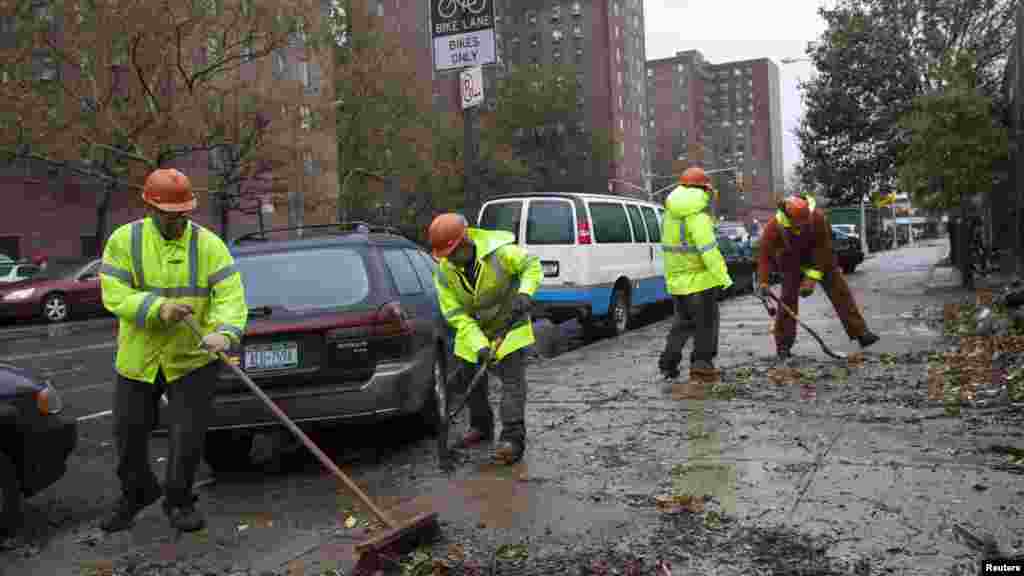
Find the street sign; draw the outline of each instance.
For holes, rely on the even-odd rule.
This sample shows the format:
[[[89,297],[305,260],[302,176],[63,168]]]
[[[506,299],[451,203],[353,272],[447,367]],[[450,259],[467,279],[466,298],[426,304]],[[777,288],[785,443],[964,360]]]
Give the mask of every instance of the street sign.
[[[435,71],[440,71],[492,64],[496,61],[494,15],[494,0],[428,0],[431,5],[431,28],[433,43]]]
[[[480,105],[484,101],[482,68],[479,66],[475,66],[466,70],[460,71],[460,88],[462,108],[465,109]]]

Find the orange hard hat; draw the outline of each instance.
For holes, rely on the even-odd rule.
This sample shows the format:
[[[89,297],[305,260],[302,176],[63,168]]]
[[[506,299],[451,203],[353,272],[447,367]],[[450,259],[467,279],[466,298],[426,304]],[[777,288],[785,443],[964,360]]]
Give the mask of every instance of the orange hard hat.
[[[195,209],[197,205],[197,200],[193,192],[191,183],[187,176],[174,168],[158,169],[149,174],[145,182],[142,197],[145,202],[165,212],[189,212]]]
[[[428,228],[428,234],[432,249],[433,257],[438,258],[444,258],[449,256],[465,238],[468,225],[464,216],[456,213],[447,213],[436,216]]]
[[[811,214],[809,202],[805,198],[798,196],[788,196],[782,203],[782,210],[794,225],[801,226],[805,225],[809,223]]]
[[[702,188],[706,190],[710,190],[712,186],[709,178],[701,167],[691,167],[686,169],[680,177],[680,183],[685,186],[690,186]]]

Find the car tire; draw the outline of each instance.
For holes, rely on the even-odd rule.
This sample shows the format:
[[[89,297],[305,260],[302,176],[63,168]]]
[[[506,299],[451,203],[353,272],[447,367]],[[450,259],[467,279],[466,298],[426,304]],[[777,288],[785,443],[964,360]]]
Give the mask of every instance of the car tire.
[[[624,333],[632,327],[632,320],[629,296],[628,292],[622,287],[617,287],[613,292],[607,322],[607,329],[610,336],[615,337]]]
[[[47,295],[43,298],[42,311],[42,315],[47,322],[54,323],[58,323],[66,321],[70,315],[70,308],[64,295],[59,293],[52,293]]]
[[[449,392],[448,388],[446,367],[444,362],[443,349],[439,346],[435,351],[435,357],[432,364],[430,388],[419,415],[420,421],[423,428],[427,433],[433,436],[443,432],[447,433],[447,417]]]
[[[22,522],[22,507],[23,501],[18,472],[16,466],[4,453],[0,452],[0,536],[13,535]]]
[[[240,435],[229,430],[215,430],[206,432],[204,443],[203,457],[215,475],[245,470],[252,465],[249,455],[251,442],[251,435],[246,434]]]

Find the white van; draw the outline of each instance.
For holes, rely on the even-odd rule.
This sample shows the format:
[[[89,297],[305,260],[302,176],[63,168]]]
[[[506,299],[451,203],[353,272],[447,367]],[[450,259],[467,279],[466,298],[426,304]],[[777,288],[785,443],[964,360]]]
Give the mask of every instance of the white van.
[[[503,195],[489,200],[482,206],[478,220],[479,228],[510,231],[515,234],[517,243],[541,260],[544,278],[534,298],[537,317],[546,317],[556,324],[576,317],[586,328],[603,327],[615,335],[624,332],[631,327],[632,311],[641,306],[668,300],[660,245],[663,208],[657,204],[618,196],[574,193],[527,193]]]

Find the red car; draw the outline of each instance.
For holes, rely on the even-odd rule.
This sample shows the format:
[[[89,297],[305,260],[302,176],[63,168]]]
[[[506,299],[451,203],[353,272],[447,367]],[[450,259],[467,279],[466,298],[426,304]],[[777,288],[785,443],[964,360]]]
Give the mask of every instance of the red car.
[[[102,260],[96,259],[66,274],[49,277],[44,273],[27,280],[0,285],[0,318],[20,320],[27,320],[40,317],[49,322],[54,323],[62,322],[70,318],[72,314],[79,316],[93,314],[103,310],[98,271]]]

